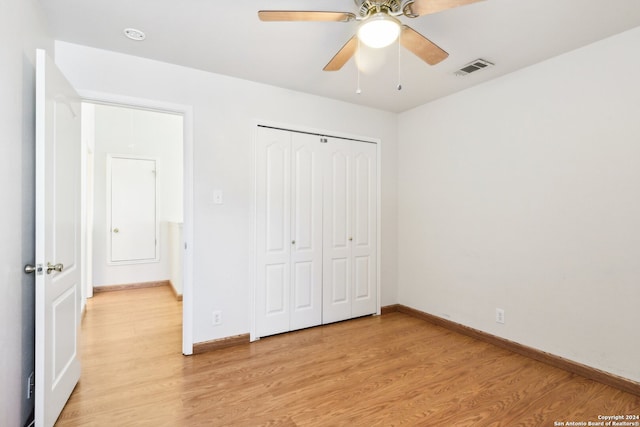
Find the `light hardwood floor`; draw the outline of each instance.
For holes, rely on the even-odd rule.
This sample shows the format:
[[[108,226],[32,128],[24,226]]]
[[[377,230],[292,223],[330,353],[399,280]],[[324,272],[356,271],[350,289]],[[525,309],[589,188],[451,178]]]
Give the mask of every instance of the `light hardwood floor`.
[[[554,422],[596,422],[599,415],[640,415],[640,397],[577,376],[400,313],[358,319],[267,338],[254,343],[188,357],[181,356],[181,306],[167,286],[97,294],[90,302],[82,326],[82,378],[58,421],[57,426],[396,426],[554,426]]]

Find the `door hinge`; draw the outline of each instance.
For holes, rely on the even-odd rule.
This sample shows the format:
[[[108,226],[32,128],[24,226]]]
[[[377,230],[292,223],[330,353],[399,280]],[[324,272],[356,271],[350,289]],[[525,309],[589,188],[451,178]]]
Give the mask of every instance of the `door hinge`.
[[[33,395],[35,388],[35,375],[33,370],[27,379],[27,399],[31,399]]]

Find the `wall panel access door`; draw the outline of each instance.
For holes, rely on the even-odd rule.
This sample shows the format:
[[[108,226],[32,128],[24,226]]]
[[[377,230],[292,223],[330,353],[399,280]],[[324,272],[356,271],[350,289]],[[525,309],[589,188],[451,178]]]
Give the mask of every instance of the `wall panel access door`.
[[[310,135],[259,127],[256,144],[256,331],[258,336],[265,336],[321,324],[322,308],[322,163],[319,139]]]
[[[159,257],[157,244],[158,240],[157,207],[156,161],[152,159],[129,158],[114,156],[109,156],[109,187],[108,216],[110,220],[110,241],[109,263],[136,263],[157,261]]]

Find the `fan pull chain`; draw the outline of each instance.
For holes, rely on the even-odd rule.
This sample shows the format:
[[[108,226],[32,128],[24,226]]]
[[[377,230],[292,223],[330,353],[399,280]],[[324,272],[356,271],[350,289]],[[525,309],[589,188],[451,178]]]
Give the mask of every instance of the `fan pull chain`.
[[[360,59],[360,51],[361,53],[360,44],[360,40],[358,37],[358,42],[356,54],[356,58],[357,78],[357,85],[356,94],[361,94],[360,81],[360,65],[359,67]]]
[[[402,36],[402,30],[401,30],[397,40],[398,40],[397,44],[398,48],[398,80],[397,89],[398,91],[402,90],[401,79],[401,43],[400,39]]]

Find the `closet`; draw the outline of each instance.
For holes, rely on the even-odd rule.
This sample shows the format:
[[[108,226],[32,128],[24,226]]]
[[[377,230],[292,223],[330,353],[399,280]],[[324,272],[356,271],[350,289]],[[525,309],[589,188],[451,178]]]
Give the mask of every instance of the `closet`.
[[[375,313],[378,307],[377,296],[377,177],[376,144],[366,142],[258,126],[256,144],[256,256],[255,317],[257,337],[265,336]]]

